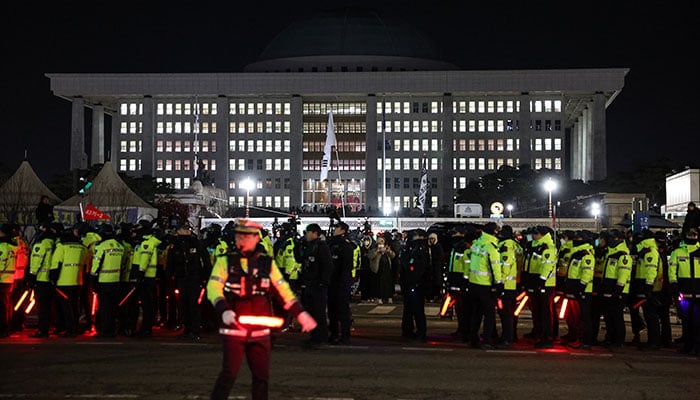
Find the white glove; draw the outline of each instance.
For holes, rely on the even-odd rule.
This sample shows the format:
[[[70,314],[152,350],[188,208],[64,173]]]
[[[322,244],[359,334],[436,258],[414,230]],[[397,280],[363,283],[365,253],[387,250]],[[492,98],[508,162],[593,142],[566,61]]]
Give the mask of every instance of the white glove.
[[[297,316],[297,320],[300,324],[303,332],[309,332],[317,327],[317,323],[314,319],[308,312],[304,311]]]
[[[222,320],[225,325],[229,326],[236,325],[236,315],[234,311],[230,310],[227,310],[223,312],[222,316]]]

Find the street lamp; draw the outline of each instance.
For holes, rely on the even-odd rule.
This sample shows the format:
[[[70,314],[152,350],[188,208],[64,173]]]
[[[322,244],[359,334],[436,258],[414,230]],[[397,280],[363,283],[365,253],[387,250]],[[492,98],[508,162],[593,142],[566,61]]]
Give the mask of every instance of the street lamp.
[[[595,230],[598,231],[599,217],[601,211],[600,209],[600,205],[597,203],[592,203],[591,207],[591,211],[594,217],[595,221]]]
[[[548,213],[549,217],[552,221],[552,228],[555,229],[554,224],[554,218],[552,200],[552,193],[557,187],[557,182],[548,177],[547,182],[546,180],[544,184],[544,188],[548,193]]]
[[[249,210],[250,204],[250,191],[254,188],[253,184],[254,185],[253,181],[248,178],[246,179],[240,184],[241,188],[246,189],[245,214],[246,219],[249,218],[250,212],[250,208]]]
[[[512,218],[512,211],[514,208],[515,207],[511,204],[508,204],[506,207],[507,211],[508,209],[509,214],[509,218]]]

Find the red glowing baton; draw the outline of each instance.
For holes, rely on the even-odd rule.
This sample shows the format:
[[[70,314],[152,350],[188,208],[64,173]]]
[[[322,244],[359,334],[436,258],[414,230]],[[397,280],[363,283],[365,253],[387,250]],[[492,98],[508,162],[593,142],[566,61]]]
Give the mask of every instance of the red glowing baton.
[[[447,294],[440,311],[440,316],[443,317],[446,315],[448,309],[453,306],[456,301],[457,300],[452,299],[451,295]]]
[[[202,288],[200,292],[198,300],[198,304],[201,304],[203,298],[205,293],[205,288]]]
[[[555,304],[558,303],[561,298],[561,296],[555,296],[554,301]]]
[[[521,301],[525,296],[526,298],[526,293],[525,291],[521,293],[516,297],[516,301]]]
[[[57,288],[55,288],[56,292],[65,300],[68,300],[68,297],[64,292]]]
[[[92,295],[91,315],[94,317],[96,314],[96,313],[98,306],[98,298],[96,293],[94,291],[92,294]]]
[[[18,302],[16,304],[14,308],[14,311],[17,311],[21,306],[24,301],[27,297],[29,293],[29,289],[25,290]]]
[[[35,301],[36,300],[32,299],[25,310],[25,314],[29,314],[33,308],[35,304]]]
[[[249,325],[265,327],[272,328],[279,328],[283,326],[285,321],[283,318],[276,317],[262,316],[251,316],[243,315],[238,317],[238,322],[243,325]]]
[[[568,298],[564,298],[562,302],[561,308],[559,314],[559,319],[564,319],[566,314],[567,307],[569,299]]]
[[[499,297],[497,300],[497,308],[498,310],[502,310],[503,308],[503,303],[501,299]]]
[[[135,292],[136,288],[135,285],[125,296],[119,303],[118,306],[121,307],[131,295]]]
[[[639,301],[632,306],[633,309],[637,309],[647,301],[646,299],[643,299]]]
[[[519,315],[529,299],[530,298],[526,295],[520,303],[516,309],[514,313],[514,316],[519,316]]]

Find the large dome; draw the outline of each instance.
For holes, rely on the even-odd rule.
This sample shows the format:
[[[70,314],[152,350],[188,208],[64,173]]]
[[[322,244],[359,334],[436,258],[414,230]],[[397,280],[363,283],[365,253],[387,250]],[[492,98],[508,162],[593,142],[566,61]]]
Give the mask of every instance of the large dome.
[[[346,71],[438,69],[455,69],[455,66],[438,60],[439,56],[433,43],[406,22],[382,17],[374,10],[359,8],[342,8],[329,11],[320,12],[314,16],[293,23],[277,35],[263,51],[256,62],[246,67],[248,71],[308,72],[313,70],[318,71]]]

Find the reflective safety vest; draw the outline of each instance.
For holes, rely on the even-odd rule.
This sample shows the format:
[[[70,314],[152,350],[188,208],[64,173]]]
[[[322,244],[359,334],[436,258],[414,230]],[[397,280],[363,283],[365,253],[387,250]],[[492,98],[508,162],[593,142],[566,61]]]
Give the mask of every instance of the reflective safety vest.
[[[120,243],[124,250],[120,271],[120,282],[125,283],[129,282],[130,275],[132,267],[133,255],[133,248],[131,244],[127,241],[121,241]]]
[[[596,262],[594,254],[594,249],[592,245],[587,243],[572,248],[570,252],[570,258],[568,262],[568,266],[566,280],[566,294],[578,293],[580,286],[585,286],[584,293],[592,293],[593,289],[593,280],[595,272],[595,268]]]
[[[498,251],[498,240],[495,236],[482,232],[481,237],[472,245],[471,250],[469,277],[469,282],[477,285],[486,286],[491,286],[494,284],[503,283],[502,270],[500,255]]]
[[[360,246],[354,243],[353,242],[354,247],[353,254],[353,261],[352,278],[355,279],[356,277],[357,271],[360,267],[361,261],[361,250]]]
[[[226,255],[228,251],[229,246],[227,242],[221,238],[218,238],[216,247],[215,247],[211,253],[211,265],[215,264],[218,257]]]
[[[37,282],[42,282],[49,283],[49,274],[53,252],[54,250],[55,238],[44,237],[41,241],[33,245],[29,266],[30,274],[35,275]]]
[[[85,246],[87,250],[86,255],[86,263],[84,267],[86,268],[86,273],[89,273],[92,268],[92,264],[95,250],[95,246],[102,241],[102,237],[98,233],[94,232],[87,232],[83,238],[82,237],[81,243]]]
[[[10,238],[6,236],[5,241],[0,242],[0,284],[14,284],[15,266],[15,254],[17,247],[11,243],[9,243]]]
[[[687,244],[683,243],[671,253],[669,264],[669,283],[678,285],[679,292],[686,298],[691,297],[697,298],[700,297],[700,242],[692,244]]]
[[[93,276],[98,276],[98,283],[120,283],[122,264],[122,259],[124,256],[124,249],[120,243],[115,239],[109,239],[100,243],[96,246],[92,266],[90,273]]]
[[[548,233],[537,240],[533,241],[532,248],[525,261],[526,283],[527,290],[532,293],[540,284],[539,280],[544,281],[544,287],[554,287],[556,283],[556,249],[550,234]]]
[[[82,285],[83,281],[82,271],[87,262],[86,256],[88,251],[85,246],[78,242],[68,242],[66,243],[61,243],[57,245],[52,258],[51,267],[51,271],[59,270],[59,274],[56,283],[57,286],[78,286]]]
[[[498,246],[501,259],[501,264],[505,290],[517,290],[517,285],[519,272],[517,262],[518,252],[522,253],[522,248],[514,239],[507,239],[500,242]]]
[[[260,246],[251,257],[245,257],[235,249],[217,259],[208,282],[206,291],[208,299],[220,314],[227,310],[233,310],[237,315],[266,316],[272,316],[271,297],[273,287],[282,300],[285,309],[295,316],[299,314],[303,309],[275,263],[266,253],[265,249]],[[240,339],[249,341],[263,339],[269,335],[271,329],[261,326],[249,326],[239,324],[229,327],[223,327],[219,330],[220,334],[236,337]]]
[[[144,235],[142,242],[138,244],[134,250],[133,262],[137,267],[139,271],[145,273],[144,278],[155,278],[157,273],[158,255],[157,247],[161,242],[159,239],[152,235]]]
[[[561,246],[558,252],[557,269],[557,277],[561,279],[567,277],[570,258],[571,260],[573,245],[573,240],[568,240]]]
[[[654,285],[658,279],[661,283],[663,277],[662,275],[660,255],[657,244],[654,238],[642,240],[637,246],[638,254],[636,264],[636,269],[634,279],[639,285]]]
[[[618,245],[613,248],[608,248],[608,252],[604,263],[602,288],[604,296],[612,294],[615,286],[623,287],[622,293],[629,293],[629,286],[631,275],[633,261],[628,247],[625,241],[621,241]]]
[[[261,232],[260,234],[261,240],[260,239],[260,244],[262,245],[266,252],[269,257],[274,257],[274,246],[272,242],[270,237],[267,235],[263,236]]]
[[[275,256],[275,262],[281,270],[283,270],[290,280],[297,280],[302,264],[297,262],[294,253],[294,239],[290,237],[286,239],[284,247],[280,247]]]

